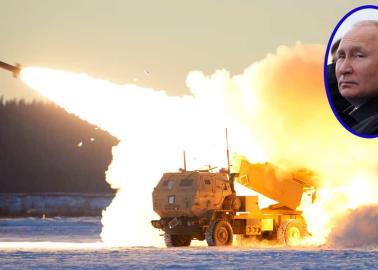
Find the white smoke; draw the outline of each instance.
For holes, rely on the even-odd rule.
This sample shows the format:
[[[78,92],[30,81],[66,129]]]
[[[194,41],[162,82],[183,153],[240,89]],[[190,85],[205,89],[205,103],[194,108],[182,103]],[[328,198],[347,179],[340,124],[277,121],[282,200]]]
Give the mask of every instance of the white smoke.
[[[217,71],[209,77],[199,71],[188,74],[187,83],[194,95],[183,97],[169,97],[165,92],[142,88],[136,85],[120,86],[84,75],[46,69],[28,68],[23,70],[21,76],[33,88],[78,116],[107,130],[120,139],[120,144],[113,148],[113,160],[107,173],[107,180],[118,192],[112,203],[104,212],[102,238],[105,242],[114,245],[163,245],[158,231],[152,228],[150,220],[158,217],[152,212],[152,191],[164,171],[175,171],[182,166],[182,151],[186,149],[189,169],[196,169],[202,166],[226,166],[224,128],[228,127],[230,131],[230,144],[233,152],[246,156],[252,162],[268,161],[287,169],[306,167],[315,171],[322,186],[335,189],[345,188],[345,193],[339,190],[335,193],[320,192],[319,202],[310,209],[304,209],[311,233],[322,242],[334,225],[335,217],[349,209],[377,201],[376,169],[378,165],[375,156],[378,146],[371,141],[353,136],[339,124],[333,115],[326,99],[322,75],[324,48],[319,45],[303,45],[299,43],[291,48],[282,46],[262,60],[251,65],[240,75],[232,76],[225,70]],[[351,187],[363,179],[367,181],[360,197],[356,197]]]
[[[370,247],[374,248],[378,247],[378,205],[368,205],[370,206],[365,206],[352,210],[348,211],[348,215],[344,216],[337,220],[337,224],[333,230],[330,234],[328,238],[328,244],[331,246],[347,248],[366,247]]]

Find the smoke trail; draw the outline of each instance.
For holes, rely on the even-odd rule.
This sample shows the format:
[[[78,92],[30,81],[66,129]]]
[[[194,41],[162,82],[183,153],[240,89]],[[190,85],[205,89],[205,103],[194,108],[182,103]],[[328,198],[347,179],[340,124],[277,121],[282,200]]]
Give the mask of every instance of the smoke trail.
[[[152,229],[149,221],[156,217],[152,211],[151,192],[164,171],[176,171],[181,165],[181,150],[187,150],[189,169],[196,169],[205,165],[225,165],[224,144],[224,127],[230,127],[230,144],[233,152],[246,156],[252,162],[268,161],[287,169],[308,168],[314,171],[321,187],[316,204],[304,209],[310,232],[314,235],[311,243],[324,243],[338,216],[345,214],[347,210],[371,203],[377,203],[378,194],[377,173],[378,164],[375,158],[378,146],[371,140],[362,139],[347,132],[335,119],[326,99],[322,76],[324,48],[319,45],[304,45],[297,43],[293,48],[280,46],[276,52],[253,64],[241,74],[232,77],[226,70],[217,71],[209,77],[198,71],[188,74],[187,83],[192,92],[192,96],[182,97],[169,97],[163,92],[131,85],[120,86],[86,76],[65,72],[31,68],[22,72],[22,78],[32,87],[80,117],[104,128],[120,139],[120,144],[113,149],[113,160],[107,173],[107,181],[118,190],[116,197],[103,214],[103,224],[102,239],[107,243],[118,245],[162,245],[158,232]]]
[[[247,68],[244,73],[231,78],[225,73],[223,77],[224,83],[218,92],[227,101],[226,114],[231,120],[232,132],[234,139],[231,145],[236,152],[247,156],[250,161],[268,161],[288,169],[308,168],[315,172],[320,186],[317,203],[303,210],[313,237],[308,243],[315,244],[322,244],[335,224],[335,219],[345,214],[347,210],[371,203],[376,203],[378,199],[378,162],[375,157],[378,146],[371,140],[362,139],[351,134],[340,125],[332,113],[326,97],[323,80],[323,64],[324,48],[319,45],[303,45],[299,42],[292,48],[282,46],[274,53]],[[196,74],[190,74],[189,81],[192,75],[196,77],[196,83],[191,84],[194,93],[200,95],[208,89],[207,85],[213,80],[221,81],[219,72],[207,79]],[[217,96],[215,89],[211,96]]]
[[[360,207],[354,210],[349,211],[347,215],[341,218],[337,221],[337,225],[331,233],[328,238],[328,242],[331,246],[351,248],[360,247],[378,247],[378,205],[372,205],[368,206]]]
[[[22,71],[22,77],[30,86],[76,115],[107,130],[120,139],[120,143],[113,149],[113,160],[107,172],[107,180],[113,188],[119,189],[111,205],[104,211],[102,222],[104,226],[101,236],[104,241],[112,245],[158,245],[162,243],[159,233],[152,228],[150,221],[155,215],[152,211],[152,191],[164,171],[176,171],[181,165],[182,150],[186,150],[188,154],[188,167],[194,169],[209,164],[217,166],[225,164],[224,143],[224,129],[223,119],[216,115],[217,110],[210,104],[195,102],[193,97],[169,97],[162,91],[157,92],[151,89],[146,89],[133,85],[117,85],[82,74],[76,74],[68,72],[37,68],[28,68]]]

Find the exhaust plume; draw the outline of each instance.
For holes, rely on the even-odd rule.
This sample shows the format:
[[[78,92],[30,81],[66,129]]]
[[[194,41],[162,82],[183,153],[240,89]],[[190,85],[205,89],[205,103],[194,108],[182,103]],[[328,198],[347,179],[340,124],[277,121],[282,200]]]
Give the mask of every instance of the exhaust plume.
[[[251,162],[270,162],[285,169],[307,168],[315,172],[320,186],[317,203],[303,209],[312,236],[305,244],[323,244],[332,229],[337,226],[337,218],[346,214],[349,209],[377,202],[378,195],[377,176],[378,163],[375,157],[378,147],[373,141],[360,138],[351,134],[340,125],[332,113],[325,94],[323,79],[323,64],[324,48],[320,45],[304,45],[299,42],[293,47],[280,46],[276,52],[253,64],[241,74],[232,77],[225,69],[208,76],[199,71],[190,72],[186,82],[193,95],[181,97],[168,97],[165,92],[142,88],[136,85],[118,85],[74,73],[38,68],[23,68],[21,78],[30,86],[76,115],[107,130],[120,139],[120,144],[113,148],[113,160],[107,172],[107,180],[118,192],[111,205],[104,211],[102,220],[103,228],[101,236],[104,242],[110,245],[162,245],[162,239],[148,222],[156,217],[152,210],[151,192],[164,171],[176,171],[181,165],[182,150],[186,150],[188,169],[197,169],[208,165],[226,167],[224,128],[229,127],[229,141],[233,154],[243,155]]]
[[[350,210],[347,215],[339,219],[338,222],[339,226],[334,229],[331,233],[328,238],[328,244],[332,246],[348,248],[364,247],[368,247],[368,246],[373,248],[378,247],[378,205],[371,205],[367,206],[360,207],[354,210]]]

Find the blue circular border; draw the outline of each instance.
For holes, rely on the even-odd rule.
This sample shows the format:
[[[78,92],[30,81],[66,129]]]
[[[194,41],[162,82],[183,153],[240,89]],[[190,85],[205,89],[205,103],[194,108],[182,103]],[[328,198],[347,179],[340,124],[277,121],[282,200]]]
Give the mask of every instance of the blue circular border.
[[[325,55],[324,66],[324,80],[326,91],[328,101],[337,120],[341,123],[343,127],[353,134],[360,137],[365,138],[377,138],[378,134],[372,135],[370,135],[358,134],[344,123],[339,116],[338,113],[335,108],[332,100],[330,95],[330,91],[328,85],[327,71],[328,61],[328,57],[329,53],[334,37],[342,23],[351,15],[356,12],[363,9],[374,9],[378,10],[378,6],[372,5],[364,5],[356,8],[348,12],[338,23],[333,31],[328,43]]]

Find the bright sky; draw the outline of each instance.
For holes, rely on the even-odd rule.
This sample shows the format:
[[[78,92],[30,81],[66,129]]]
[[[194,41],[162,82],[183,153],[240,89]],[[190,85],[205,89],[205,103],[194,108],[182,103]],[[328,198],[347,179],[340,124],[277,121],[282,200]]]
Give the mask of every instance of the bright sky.
[[[201,70],[210,75],[217,69],[227,69],[233,74],[239,73],[253,62],[262,59],[267,53],[274,53],[279,45],[293,46],[295,42],[327,44],[330,34],[337,23],[348,11],[371,1],[278,1],[270,0],[260,1],[238,0],[194,0],[188,1],[166,0],[155,1],[140,0],[136,1],[122,0],[68,0],[62,1],[38,0],[0,0],[0,11],[2,40],[0,46],[0,60],[12,64],[18,62],[25,66],[39,66],[80,72],[122,84],[127,83],[136,83],[142,86],[165,90],[171,95],[180,95],[189,93],[185,82],[188,71]],[[28,88],[19,80],[14,80],[9,72],[0,70],[0,94],[7,98],[20,97],[28,99],[38,98],[38,95]]]

